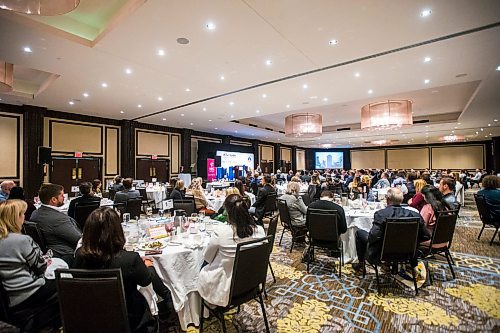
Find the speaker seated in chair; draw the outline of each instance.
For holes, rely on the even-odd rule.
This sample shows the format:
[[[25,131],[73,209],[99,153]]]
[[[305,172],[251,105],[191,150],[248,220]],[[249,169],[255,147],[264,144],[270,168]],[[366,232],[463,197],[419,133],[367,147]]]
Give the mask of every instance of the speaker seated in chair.
[[[0,320],[5,321],[20,328],[24,331],[30,331],[37,332],[48,325],[53,324],[57,327],[59,320],[59,314],[54,280],[47,280],[43,275],[47,267],[47,263],[39,246],[30,236],[21,234],[21,226],[24,220],[24,213],[27,208],[26,202],[19,200],[8,200],[0,204],[0,252],[4,259],[2,263],[2,275],[0,283]]]

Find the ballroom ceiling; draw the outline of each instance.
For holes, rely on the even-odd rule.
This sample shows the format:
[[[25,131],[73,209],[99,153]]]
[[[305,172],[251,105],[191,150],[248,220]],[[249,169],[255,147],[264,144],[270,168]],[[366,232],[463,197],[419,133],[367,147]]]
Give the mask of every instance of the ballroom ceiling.
[[[54,110],[119,119],[134,119],[142,122],[309,147],[372,147],[371,141],[385,139],[395,144],[417,144],[438,142],[443,135],[464,135],[468,141],[485,140],[500,134],[500,2],[496,0],[360,1],[230,0],[204,1],[182,0],[165,1],[155,0],[81,0],[79,7],[71,13],[55,17],[37,17],[0,10],[0,59],[14,64],[14,94],[0,94],[1,103],[38,105]],[[390,99],[410,99],[413,103],[414,126],[390,131],[365,131],[360,129],[361,107],[366,104]],[[317,139],[287,138],[283,133],[285,116],[300,112],[320,113],[323,117],[323,135]]]

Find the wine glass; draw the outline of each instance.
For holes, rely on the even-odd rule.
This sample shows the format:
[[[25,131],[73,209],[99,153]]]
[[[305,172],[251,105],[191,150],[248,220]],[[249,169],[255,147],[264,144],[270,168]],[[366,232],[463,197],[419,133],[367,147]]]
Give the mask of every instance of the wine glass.
[[[188,218],[184,217],[182,219],[182,224],[181,224],[183,231],[183,237],[188,237],[188,233],[190,226],[190,220]]]
[[[166,232],[171,233],[173,232],[174,228],[173,224],[172,222],[168,222],[165,224],[165,228]]]
[[[200,211],[198,214],[198,220],[200,221],[204,221],[205,217],[205,213],[204,211]]]
[[[152,209],[151,207],[147,207],[146,210],[146,214],[149,219],[152,215]]]
[[[191,221],[194,223],[196,223],[198,219],[198,213],[192,213],[191,216]]]

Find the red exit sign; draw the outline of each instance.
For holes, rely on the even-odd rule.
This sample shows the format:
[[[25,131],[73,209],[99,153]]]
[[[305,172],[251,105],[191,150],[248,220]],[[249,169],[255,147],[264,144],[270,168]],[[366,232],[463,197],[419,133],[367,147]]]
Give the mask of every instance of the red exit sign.
[[[79,158],[80,158],[84,155],[83,154],[82,152],[75,152],[74,155],[74,157]]]
[[[154,160],[158,159],[158,156],[157,155],[153,155],[152,154],[151,159]]]

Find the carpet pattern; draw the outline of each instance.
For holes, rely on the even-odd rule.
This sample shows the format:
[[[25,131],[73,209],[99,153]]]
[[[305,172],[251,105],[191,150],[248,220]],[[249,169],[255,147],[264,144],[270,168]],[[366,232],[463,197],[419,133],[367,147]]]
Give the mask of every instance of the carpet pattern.
[[[433,278],[432,285],[427,284],[419,290],[419,295],[415,296],[414,291],[391,277],[382,275],[381,294],[377,293],[375,273],[369,270],[365,278],[355,273],[350,264],[343,265],[341,279],[336,272],[337,260],[319,252],[316,256],[316,261],[307,273],[305,264],[301,262],[304,245],[296,245],[290,254],[291,238],[286,232],[280,247],[277,239],[270,259],[277,281],[273,282],[270,271],[266,287],[268,296],[265,305],[271,332],[285,333],[318,332],[500,332],[500,248],[498,240],[490,247],[491,231],[486,230],[478,242],[477,237],[481,225],[473,204],[462,208],[452,247],[456,279],[453,280],[447,261],[438,256],[429,262],[429,270]],[[227,332],[264,332],[265,328],[259,304],[252,301],[242,306],[240,312],[226,315]],[[220,323],[211,317],[204,325],[203,332],[222,332]],[[180,332],[178,326],[163,323],[162,332]],[[188,333],[198,332],[197,328],[189,326]],[[277,234],[281,236],[281,228]]]

